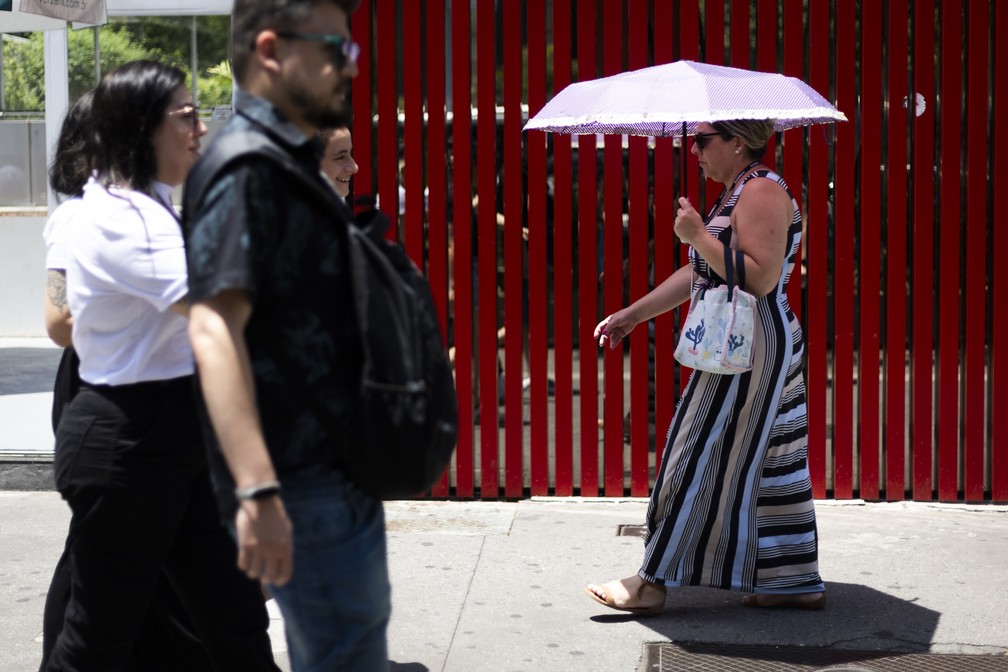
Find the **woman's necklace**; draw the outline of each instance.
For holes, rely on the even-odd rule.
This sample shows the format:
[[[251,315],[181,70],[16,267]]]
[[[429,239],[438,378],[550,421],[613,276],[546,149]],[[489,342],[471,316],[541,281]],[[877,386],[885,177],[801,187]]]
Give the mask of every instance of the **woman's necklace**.
[[[752,162],[740,171],[734,179],[731,185],[723,190],[712,208],[707,219],[709,220],[718,214],[723,207],[726,201],[734,191],[739,181],[743,176],[748,174],[753,168],[761,163],[758,159]]]

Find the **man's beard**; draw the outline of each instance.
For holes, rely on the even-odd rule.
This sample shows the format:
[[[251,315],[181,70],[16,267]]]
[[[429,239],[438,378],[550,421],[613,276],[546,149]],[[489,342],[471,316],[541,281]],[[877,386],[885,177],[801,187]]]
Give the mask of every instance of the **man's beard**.
[[[324,129],[343,127],[349,127],[352,121],[353,113],[351,101],[347,97],[337,98],[333,95],[329,96],[312,95],[307,88],[293,82],[288,85],[288,92],[292,103],[301,111],[303,118],[317,128]],[[343,94],[349,91],[349,82],[342,84],[339,90],[333,94]]]

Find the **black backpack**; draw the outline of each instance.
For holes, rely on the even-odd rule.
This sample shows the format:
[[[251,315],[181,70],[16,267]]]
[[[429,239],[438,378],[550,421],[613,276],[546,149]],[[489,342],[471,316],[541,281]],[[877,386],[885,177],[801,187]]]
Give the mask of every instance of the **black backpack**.
[[[307,394],[303,400],[330,429],[341,450],[339,461],[351,480],[364,491],[383,500],[414,496],[431,488],[449,464],[457,440],[457,400],[452,372],[440,332],[439,323],[428,282],[400,245],[381,236],[388,219],[372,206],[361,210],[354,225],[334,222],[345,234],[353,297],[363,356],[357,405],[347,418],[333,419],[316,395]],[[308,179],[290,156],[262,133],[225,131],[209,148],[187,179],[183,216],[199,203],[213,178],[232,161],[254,155],[267,158],[298,178],[315,195],[335,205],[334,212],[344,207],[335,191],[322,179]],[[303,386],[293,379],[289,387],[297,393]],[[282,349],[277,348],[273,354],[280,358]]]

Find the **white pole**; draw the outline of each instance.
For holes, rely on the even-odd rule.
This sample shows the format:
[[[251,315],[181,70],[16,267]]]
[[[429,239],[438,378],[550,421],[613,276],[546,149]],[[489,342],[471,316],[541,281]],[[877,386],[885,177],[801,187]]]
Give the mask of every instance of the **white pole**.
[[[198,88],[198,52],[197,41],[198,37],[197,24],[197,18],[194,14],[191,19],[191,72],[192,90],[191,94],[194,102],[199,107]]]
[[[100,26],[93,26],[93,41],[94,59],[95,81],[95,87],[99,84],[102,76],[100,59],[101,55],[100,44]]]
[[[67,31],[65,27],[63,29],[46,31],[44,35],[44,65],[46,98],[45,102],[46,154],[46,166],[53,164],[60,129],[69,104],[68,71],[68,42]],[[47,183],[48,204],[50,213],[57,206],[56,196]]]
[[[4,68],[3,55],[5,34],[0,33],[0,113],[4,112],[6,108],[5,99],[5,87]]]

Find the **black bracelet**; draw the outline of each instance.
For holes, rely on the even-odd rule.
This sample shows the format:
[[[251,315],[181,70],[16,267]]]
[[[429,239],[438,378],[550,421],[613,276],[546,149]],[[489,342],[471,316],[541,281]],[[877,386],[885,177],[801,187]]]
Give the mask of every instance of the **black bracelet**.
[[[265,499],[280,493],[280,483],[274,480],[244,488],[237,488],[234,492],[237,501],[258,500]]]

